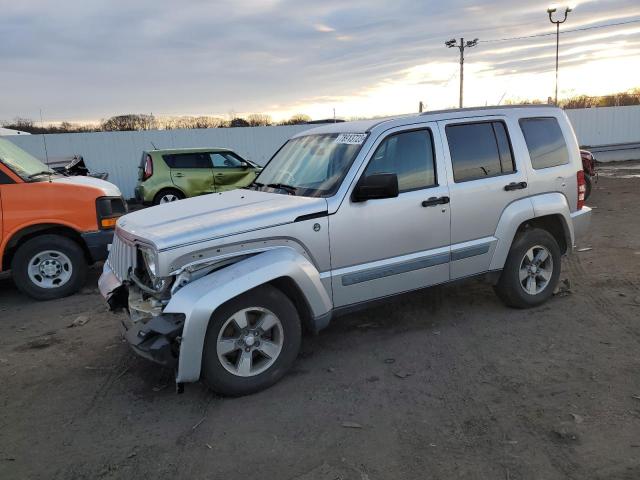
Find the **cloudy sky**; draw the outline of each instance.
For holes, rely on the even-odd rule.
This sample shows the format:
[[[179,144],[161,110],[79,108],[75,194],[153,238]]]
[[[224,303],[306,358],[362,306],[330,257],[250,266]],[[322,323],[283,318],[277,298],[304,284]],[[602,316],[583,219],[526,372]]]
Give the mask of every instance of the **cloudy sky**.
[[[465,67],[465,106],[495,104],[502,99],[546,98],[554,93],[555,36],[498,42],[489,40],[554,32],[547,18],[545,2],[524,0],[448,1],[414,0],[312,0],[182,0],[0,0],[0,120],[10,120],[17,116],[39,119],[39,109],[47,121],[94,121],[117,114],[134,112],[161,115],[217,115],[267,113],[278,119],[300,112],[316,118],[332,117],[334,107],[339,118],[413,112],[421,99],[430,110],[457,105],[459,70],[457,50],[444,48],[444,41],[452,37],[479,38],[482,43],[468,52]],[[561,38],[560,96],[579,94],[603,94],[640,86],[640,22],[567,34]],[[573,29],[640,19],[639,0],[587,0],[574,2],[575,7],[563,29]]]

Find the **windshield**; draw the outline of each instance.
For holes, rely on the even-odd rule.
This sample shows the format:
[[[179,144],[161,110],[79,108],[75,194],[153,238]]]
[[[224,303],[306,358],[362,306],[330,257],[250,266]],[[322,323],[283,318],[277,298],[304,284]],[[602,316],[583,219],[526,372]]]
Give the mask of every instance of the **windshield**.
[[[39,160],[23,150],[16,146],[8,140],[0,139],[0,161],[10,168],[14,172],[26,181],[31,179],[40,174],[56,173]]]
[[[359,151],[366,138],[366,134],[341,134],[336,133],[311,135],[291,139],[281,148],[264,168],[253,185],[263,189],[270,188],[299,196],[328,197],[335,193]]]

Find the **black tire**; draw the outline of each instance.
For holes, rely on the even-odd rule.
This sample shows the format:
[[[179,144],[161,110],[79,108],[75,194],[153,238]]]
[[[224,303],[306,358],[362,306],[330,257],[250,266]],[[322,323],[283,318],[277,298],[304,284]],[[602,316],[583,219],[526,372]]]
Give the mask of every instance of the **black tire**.
[[[534,307],[543,303],[551,297],[557,285],[561,269],[561,253],[557,242],[553,236],[544,229],[532,228],[519,233],[514,240],[498,282],[494,289],[501,300],[508,306],[521,309]],[[550,254],[553,263],[551,278],[543,289],[537,294],[529,294],[522,285],[519,276],[521,264],[528,250],[536,246],[541,246],[547,249]]]
[[[159,205],[163,197],[167,195],[174,195],[179,200],[185,199],[185,196],[180,190],[171,188],[165,188],[156,194],[153,200],[153,205]]]
[[[47,234],[31,238],[19,247],[14,256],[11,265],[13,280],[19,290],[31,297],[38,300],[48,300],[65,297],[77,292],[85,284],[88,268],[83,249],[73,240],[63,236],[51,234]],[[53,251],[61,253],[69,259],[71,268],[71,276],[58,287],[44,288],[33,281],[28,274],[29,264],[38,254],[47,251]]]
[[[295,306],[287,296],[275,287],[264,285],[249,291],[229,301],[216,310],[210,319],[205,339],[203,357],[201,378],[208,387],[217,393],[228,396],[239,396],[251,394],[267,388],[275,383],[283,377],[295,360],[299,351],[301,340],[301,322]],[[227,320],[233,315],[241,310],[253,307],[263,308],[272,312],[280,320],[283,332],[282,347],[274,363],[264,371],[253,376],[244,377],[233,374],[225,368],[218,357],[216,347],[219,333]]]
[[[589,175],[585,173],[584,175],[585,181],[585,185],[586,189],[585,194],[585,201],[590,197],[592,189],[592,177]]]

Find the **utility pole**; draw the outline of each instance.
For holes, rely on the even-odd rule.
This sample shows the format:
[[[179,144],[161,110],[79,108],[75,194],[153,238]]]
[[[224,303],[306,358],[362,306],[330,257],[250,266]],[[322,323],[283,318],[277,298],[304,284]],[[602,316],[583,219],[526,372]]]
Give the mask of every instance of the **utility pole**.
[[[446,42],[445,41],[445,46],[449,48],[455,47],[459,49],[460,53],[460,85],[459,104],[459,108],[463,108],[463,99],[464,77],[464,52],[466,48],[471,48],[476,46],[478,42],[477,38],[473,40],[469,41],[465,43],[464,38],[460,38],[460,44],[457,43],[456,39],[452,39]]]
[[[558,82],[559,60],[559,44],[560,24],[564,23],[567,19],[568,13],[572,11],[572,9],[568,7],[565,8],[564,17],[562,20],[553,20],[553,15],[558,9],[554,7],[550,7],[547,11],[549,18],[550,22],[556,25],[556,52],[555,75],[555,105],[558,106]]]

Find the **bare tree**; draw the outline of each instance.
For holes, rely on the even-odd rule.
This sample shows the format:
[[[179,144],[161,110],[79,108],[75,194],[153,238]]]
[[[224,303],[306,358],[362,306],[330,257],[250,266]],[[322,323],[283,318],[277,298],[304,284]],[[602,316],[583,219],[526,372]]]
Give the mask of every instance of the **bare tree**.
[[[311,117],[305,114],[295,114],[289,119],[281,122],[280,124],[283,125],[293,125],[304,124],[310,121],[311,121]]]
[[[231,120],[229,124],[230,127],[246,127],[250,126],[249,122],[243,118],[237,117]]]
[[[114,116],[102,122],[101,127],[102,131],[131,131],[156,129],[157,127],[156,119],[153,115],[141,114],[126,114],[124,115]]]
[[[247,117],[250,126],[268,126],[273,125],[273,122],[271,116],[267,114],[252,114]]]

